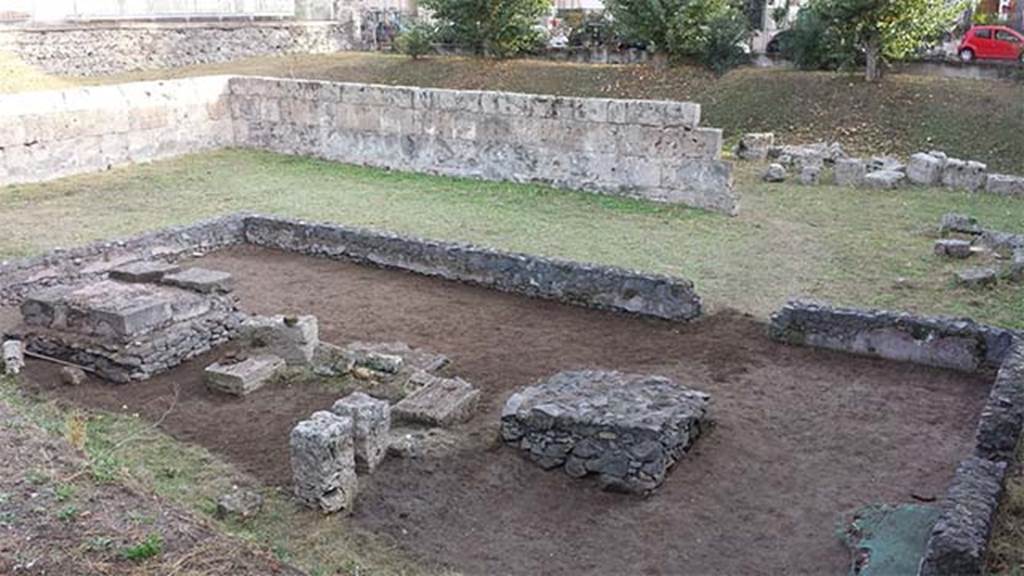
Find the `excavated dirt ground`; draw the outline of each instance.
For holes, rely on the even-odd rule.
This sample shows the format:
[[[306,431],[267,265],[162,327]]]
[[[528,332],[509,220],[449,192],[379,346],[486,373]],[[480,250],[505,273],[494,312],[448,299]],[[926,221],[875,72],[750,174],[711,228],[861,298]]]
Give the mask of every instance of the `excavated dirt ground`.
[[[460,441],[450,451],[426,459],[388,459],[375,475],[363,480],[354,520],[426,564],[441,564],[467,574],[833,574],[845,572],[850,557],[835,533],[844,517],[862,505],[942,496],[959,459],[968,452],[975,424],[991,382],[986,378],[817,350],[789,347],[768,340],[762,322],[733,312],[721,312],[687,326],[534,300],[409,274],[241,246],[202,258],[200,265],[235,273],[241,307],[257,313],[313,313],[320,319],[322,340],[343,344],[353,340],[400,340],[449,355],[450,370],[483,390],[479,414],[456,430]],[[511,391],[563,369],[596,368],[663,374],[712,395],[715,426],[671,472],[663,487],[651,498],[602,493],[593,481],[574,481],[560,471],[545,472],[497,441],[499,410]],[[54,367],[32,362],[29,376],[56,397],[93,408],[132,411],[156,420],[173,405],[161,427],[177,438],[209,447],[269,484],[289,483],[287,439],[290,426],[315,410],[328,408],[338,395],[317,384],[282,383],[238,400],[209,393],[201,383],[201,369],[218,357],[214,352],[150,381],[122,386],[93,381],[74,389],[59,386]]]

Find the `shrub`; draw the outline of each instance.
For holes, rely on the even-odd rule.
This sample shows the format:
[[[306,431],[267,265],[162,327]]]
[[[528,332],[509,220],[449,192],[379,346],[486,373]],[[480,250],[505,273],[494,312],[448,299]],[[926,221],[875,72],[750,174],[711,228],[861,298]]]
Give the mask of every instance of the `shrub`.
[[[418,59],[432,52],[435,39],[437,33],[436,28],[432,23],[420,20],[413,23],[401,32],[395,40],[395,46],[398,51],[409,56],[414,59]]]
[[[819,4],[811,3],[808,7],[801,9],[792,27],[780,39],[780,53],[801,69],[839,69],[855,63],[857,56],[852,40],[843,37],[838,29],[830,25],[827,15],[823,14]]]
[[[749,61],[749,53],[743,48],[749,33],[746,19],[740,12],[715,15],[709,22],[709,31],[697,55],[702,65],[718,74],[722,74]]]
[[[477,54],[502,58],[533,51],[541,45],[543,40],[541,32],[537,28],[541,18],[551,7],[550,0],[424,0],[423,6],[430,10],[440,27],[439,33],[448,41],[459,47],[470,50]]]
[[[151,533],[141,542],[133,546],[127,547],[121,550],[121,556],[127,560],[136,561],[142,561],[159,555],[163,549],[163,541],[159,534]]]

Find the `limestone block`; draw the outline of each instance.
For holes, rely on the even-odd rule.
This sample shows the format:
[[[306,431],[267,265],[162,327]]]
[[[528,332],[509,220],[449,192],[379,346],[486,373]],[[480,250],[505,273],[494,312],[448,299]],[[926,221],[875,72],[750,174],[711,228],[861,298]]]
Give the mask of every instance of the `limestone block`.
[[[736,148],[736,154],[738,158],[745,160],[753,160],[762,161],[767,159],[769,147],[774,146],[775,137],[774,133],[747,133],[742,136]]]
[[[236,488],[230,492],[221,496],[217,499],[216,516],[222,520],[233,518],[244,520],[254,517],[261,511],[263,503],[262,495],[250,490]]]
[[[940,239],[935,242],[934,249],[935,254],[942,256],[946,256],[960,259],[967,258],[972,255],[971,243],[965,240],[953,239]]]
[[[1008,276],[1011,281],[1018,282],[1024,282],[1024,248],[1017,248],[1013,254],[1009,270]]]
[[[998,280],[998,270],[991,268],[968,268],[957,272],[956,271],[955,276],[957,284],[969,288],[980,288],[994,286]]]
[[[195,267],[173,273],[165,274],[162,279],[162,283],[206,294],[213,293],[225,293],[233,290],[233,279],[231,273]]]
[[[943,185],[949,188],[976,191],[981,189],[985,186],[987,179],[986,173],[987,166],[979,162],[962,160],[951,158],[946,161],[943,171],[942,180]]]
[[[285,362],[279,357],[270,354],[247,357],[240,361],[221,361],[207,367],[204,372],[204,377],[207,387],[215,391],[238,396],[244,396],[262,387],[284,368]]]
[[[1024,177],[1014,176],[999,174],[988,174],[986,184],[985,191],[989,193],[1005,196],[1011,196],[1024,197]]]
[[[69,366],[65,366],[61,369],[60,374],[61,380],[64,385],[73,387],[78,386],[85,382],[87,376],[84,370],[78,367]]]
[[[269,353],[282,358],[290,365],[307,365],[312,362],[319,340],[318,322],[316,316],[308,315],[295,317],[291,316],[275,315],[277,316],[252,316],[245,320],[240,329],[240,337],[247,345],[264,349]]]
[[[867,166],[868,172],[887,171],[902,172],[907,168],[899,159],[892,156],[874,156],[868,161]]]
[[[352,420],[326,411],[314,412],[310,419],[299,422],[291,432],[289,440],[295,495],[303,504],[326,513],[350,511],[357,495],[358,485],[355,463]]]
[[[970,216],[956,213],[945,213],[940,220],[939,232],[944,235],[951,232],[969,234],[974,235],[981,234],[983,230],[976,219]]]
[[[109,273],[109,277],[114,280],[132,283],[156,283],[163,279],[165,275],[179,272],[182,268],[177,265],[161,261],[149,260],[147,261],[138,261],[126,264],[113,269]]]
[[[18,375],[25,366],[24,353],[24,348],[22,342],[18,340],[5,340],[1,347],[4,370],[5,375]]]
[[[776,183],[785,182],[787,175],[786,170],[781,163],[773,163],[768,166],[762,177],[763,181],[771,183]]]
[[[919,153],[911,156],[910,161],[907,167],[907,178],[911,183],[924,186],[937,186],[941,181],[944,161],[925,153]]]
[[[836,185],[848,187],[862,187],[867,174],[867,165],[863,160],[855,158],[844,158],[836,161],[834,169]]]
[[[335,402],[331,410],[335,414],[350,418],[353,423],[355,461],[358,473],[372,473],[385,456],[390,438],[391,418],[391,408],[387,401],[376,399],[362,392],[355,392]]]
[[[546,469],[563,466],[566,473],[574,478],[596,473],[603,487],[609,490],[646,493],[661,485],[669,468],[677,462],[699,436],[706,418],[709,398],[706,394],[685,388],[665,377],[598,371],[561,372],[513,394],[506,403],[501,416],[501,436],[505,442],[526,451],[530,459]]]
[[[806,185],[815,186],[820,183],[822,168],[817,166],[804,166],[801,170],[799,178],[799,184]]]
[[[419,387],[393,407],[393,415],[396,420],[438,426],[449,426],[469,419],[476,407],[479,400],[479,391],[466,381],[458,378],[442,378],[418,371],[410,378],[409,387]]]
[[[906,177],[902,172],[891,170],[881,170],[879,171],[871,172],[866,175],[864,181],[864,185],[869,188],[878,189],[894,189],[899,187]]]

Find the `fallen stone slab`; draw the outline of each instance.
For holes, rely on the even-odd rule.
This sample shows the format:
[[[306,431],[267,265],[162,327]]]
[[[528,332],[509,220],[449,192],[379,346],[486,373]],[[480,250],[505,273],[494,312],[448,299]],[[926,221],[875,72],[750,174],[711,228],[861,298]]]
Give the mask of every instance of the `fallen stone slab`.
[[[941,183],[942,177],[942,172],[946,161],[926,153],[920,153],[912,155],[906,169],[907,178],[911,183],[924,186],[936,186]]]
[[[936,255],[945,256],[954,258],[963,259],[970,257],[972,253],[972,243],[967,241],[956,239],[940,239],[935,242],[934,247],[934,251]]]
[[[233,290],[233,280],[232,275],[226,272],[193,267],[163,276],[161,283],[203,293],[226,293]]]
[[[1008,273],[1008,278],[1014,282],[1024,282],[1024,248],[1019,248],[1014,250]]]
[[[819,184],[821,179],[822,168],[819,166],[806,166],[801,169],[799,180],[799,184],[807,186],[815,186]]]
[[[775,137],[774,133],[747,133],[742,136],[736,148],[736,154],[739,159],[748,160],[762,161],[767,159],[769,150],[774,144]]]
[[[242,323],[239,332],[240,339],[246,345],[280,357],[290,365],[304,366],[311,364],[319,343],[318,319],[313,315],[295,316],[276,315],[274,316],[251,316]]]
[[[110,270],[109,275],[110,279],[123,282],[138,283],[159,283],[167,274],[174,274],[181,271],[181,267],[177,265],[157,260],[140,261],[132,262]]]
[[[392,412],[393,417],[399,421],[446,427],[468,420],[478,404],[480,393],[471,384],[459,378],[443,378],[419,371],[410,378],[409,386],[416,389],[395,405]]]
[[[984,230],[977,238],[976,243],[1002,255],[1012,257],[1013,252],[1019,249],[1024,249],[1024,235],[991,230]]]
[[[221,496],[217,499],[216,510],[216,517],[221,520],[230,519],[246,520],[256,516],[261,511],[263,504],[263,499],[261,495],[251,490],[242,489],[236,488],[230,492]]]
[[[18,340],[5,340],[2,345],[2,357],[5,374],[10,376],[17,375],[23,370],[25,365],[24,354],[24,347],[22,342]]]
[[[907,166],[898,158],[891,156],[874,156],[867,162],[867,169],[869,173],[874,172],[904,172]]]
[[[955,474],[954,481],[942,503],[940,517],[932,529],[918,574],[922,576],[979,575],[985,574],[985,554],[1003,487],[1007,463],[972,457],[961,462]]]
[[[700,435],[707,416],[709,395],[683,387],[666,377],[591,370],[562,372],[513,394],[504,405],[501,421],[501,436],[504,441],[525,451],[531,460],[547,470],[563,466],[566,473],[577,478],[595,473],[604,489],[645,494],[661,485],[669,468],[675,464]]]
[[[1005,196],[1024,197],[1024,177],[1000,174],[989,174],[986,181],[985,190],[987,193]]]
[[[295,494],[298,500],[310,507],[318,509],[325,513],[351,510],[358,490],[354,451],[353,426],[352,420],[326,411],[314,412],[310,419],[299,422],[292,430],[289,442]]]
[[[980,288],[993,286],[998,282],[999,272],[996,268],[980,267],[976,268],[969,268],[955,272],[956,284],[969,288]]]
[[[284,360],[277,356],[265,354],[234,361],[227,360],[216,363],[207,367],[204,372],[204,379],[207,386],[211,390],[237,396],[244,396],[262,387],[283,369],[285,365]]]
[[[352,359],[355,364],[372,369],[376,369],[372,365],[380,362],[379,355],[398,357],[402,361],[398,369],[406,368],[430,373],[438,371],[449,363],[448,356],[420,348],[413,348],[403,342],[368,342],[356,341],[344,347],[345,353]],[[379,356],[376,360],[371,359],[374,354]],[[393,360],[384,362],[394,364]]]
[[[787,173],[785,168],[782,164],[774,163],[769,165],[762,178],[765,182],[772,183],[780,183],[786,181]]]
[[[898,188],[903,182],[906,176],[903,172],[892,170],[880,170],[867,173],[864,179],[864,185],[869,188],[878,189],[893,189]]]
[[[862,187],[867,173],[867,165],[863,160],[855,158],[838,159],[835,164],[834,170],[836,185],[847,187]]]
[[[346,375],[352,372],[355,364],[342,347],[330,343],[320,342],[316,345],[311,363],[313,373],[319,376],[328,377],[337,377]]]
[[[387,401],[376,399],[362,392],[355,392],[335,402],[331,411],[337,415],[350,418],[353,423],[355,461],[358,473],[372,473],[385,457],[390,438],[389,433],[391,426],[391,407]]]
[[[983,230],[976,218],[966,215],[955,213],[946,213],[941,217],[939,229],[940,234],[945,235],[949,233],[959,233],[973,235],[981,234]]]
[[[981,190],[986,184],[987,178],[987,165],[974,161],[965,161],[953,158],[948,158],[943,169],[942,182],[947,188],[975,191]]]

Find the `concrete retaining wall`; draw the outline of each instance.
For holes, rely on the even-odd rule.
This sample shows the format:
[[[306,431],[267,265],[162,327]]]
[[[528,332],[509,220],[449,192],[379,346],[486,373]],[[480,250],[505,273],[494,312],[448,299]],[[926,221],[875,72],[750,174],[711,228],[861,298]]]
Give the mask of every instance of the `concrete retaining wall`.
[[[433,241],[329,224],[319,224],[272,217],[250,216],[245,221],[245,240],[255,245],[322,257],[351,260],[479,285],[498,290],[594,308],[628,312],[671,320],[691,320],[701,315],[701,301],[691,282],[677,278],[644,274],[622,269],[497,251],[469,245]]]
[[[1022,335],[1013,331],[980,324],[965,318],[915,316],[907,313],[834,307],[824,303],[793,299],[771,317],[770,335],[774,339],[794,344],[805,345],[970,372],[981,370],[992,371],[999,369],[1014,343]]]
[[[0,95],[0,185],[38,181],[81,173],[100,171],[115,166],[164,158],[233,145],[234,141],[226,77],[204,77],[188,79],[91,87],[54,91]]]
[[[309,53],[331,53],[356,48],[353,22],[237,21],[233,22],[106,22],[102,23],[25,27],[0,30],[0,50],[13,52],[26,62],[51,74],[75,76],[88,76],[117,73],[136,70],[170,68],[199,64],[222,62],[266,54]]]
[[[626,100],[567,98],[496,92],[459,91],[245,77],[230,80],[237,143],[254,148],[393,169],[518,182],[541,182],[567,188],[677,203],[733,214],[738,210],[738,197],[732,189],[731,165],[721,161],[722,130],[699,127],[700,106],[694,103]]]

